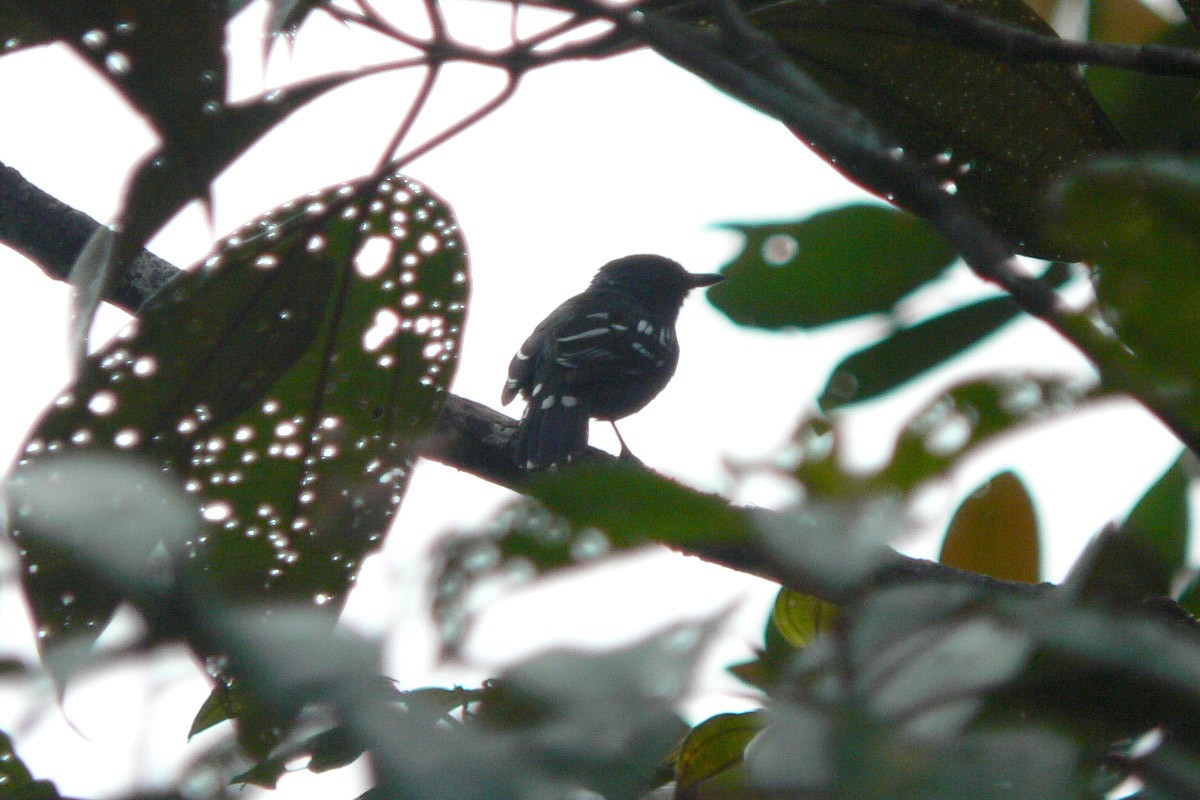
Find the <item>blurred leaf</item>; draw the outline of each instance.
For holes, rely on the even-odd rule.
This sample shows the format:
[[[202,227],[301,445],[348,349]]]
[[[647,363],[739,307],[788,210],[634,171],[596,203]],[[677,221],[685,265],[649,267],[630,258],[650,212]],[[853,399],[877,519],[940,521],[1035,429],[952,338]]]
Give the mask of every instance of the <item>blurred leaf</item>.
[[[60,796],[53,782],[42,780],[36,780],[17,754],[13,743],[8,734],[0,730],[0,795],[6,800],[60,800]]]
[[[838,606],[813,596],[784,588],[777,594],[770,619],[788,643],[794,647],[802,647],[830,626],[839,613]]]
[[[1080,767],[1085,761],[1078,745],[1066,736],[1050,730],[1026,726],[968,733],[935,762],[935,767],[918,797],[930,800],[957,800],[966,796],[983,800],[1009,800],[1014,797],[1047,800],[1086,796]]]
[[[713,716],[693,728],[680,746],[675,769],[677,798],[702,798],[707,796],[701,787],[706,782],[723,773],[731,771],[742,764],[745,748],[764,727],[767,718],[762,710],[743,713],[726,713]],[[749,790],[748,780],[743,777],[740,781],[743,794]]]
[[[12,657],[0,657],[0,680],[7,678],[23,676],[34,671],[34,667],[18,658]]]
[[[959,507],[950,523],[939,558],[943,564],[1004,580],[1038,583],[1040,574],[1040,550],[1037,517],[1030,497],[1021,480],[1010,470],[995,476],[969,496]]]
[[[934,179],[955,186],[956,198],[1013,242],[1020,252],[1045,258],[1063,257],[1070,252],[1046,240],[1041,208],[1045,191],[1062,173],[1098,152],[1119,150],[1124,144],[1094,100],[1074,65],[1024,62],[956,44],[943,35],[932,35],[911,11],[852,3],[831,3],[820,0],[787,0],[755,9],[747,15],[751,23],[774,38],[800,67],[835,97],[861,112],[904,150],[904,156],[929,171]],[[958,5],[1049,36],[1054,32],[1020,0],[958,0]],[[833,165],[869,189],[905,207],[911,199],[850,162]]]
[[[1188,21],[1194,28],[1200,28],[1200,3],[1196,0],[1179,0],[1178,5],[1183,10]]]
[[[764,626],[763,647],[755,651],[754,658],[749,661],[735,664],[727,668],[729,672],[742,681],[765,692],[769,692],[777,688],[787,676],[786,670],[801,649],[788,641],[780,631],[775,621],[774,606]],[[780,594],[790,590],[781,589]]]
[[[917,414],[903,427],[890,462],[876,480],[883,485],[909,491],[924,481],[944,474],[953,465],[985,443],[1016,430],[1020,426],[1047,420],[1074,409],[1093,396],[1093,391],[1075,379],[1055,376],[1017,375],[970,381],[951,388]]]
[[[960,735],[979,713],[988,694],[1012,681],[1025,667],[1034,652],[1032,635],[1001,620],[985,601],[986,595],[977,589],[934,582],[913,582],[874,593],[856,611],[847,636],[846,656],[853,670],[853,691],[870,710],[873,717],[895,721],[907,734],[933,741],[946,740]]]
[[[796,451],[801,454],[792,475],[812,493],[824,497],[863,496],[891,492],[909,493],[925,482],[945,474],[978,447],[1030,424],[1043,422],[1072,410],[1101,392],[1070,378],[1054,376],[1010,375],[973,380],[950,388],[907,421],[901,429],[890,461],[879,471],[866,475],[847,471],[838,422],[815,417],[804,421],[792,438]]]
[[[888,313],[896,302],[921,285],[933,279],[955,260],[956,254],[939,235],[916,217],[878,205],[853,205],[817,214],[798,222],[727,226],[744,235],[743,251],[721,270],[727,279],[710,290],[706,296],[720,310],[739,324],[771,329],[816,327],[871,313]]]
[[[833,370],[819,397],[820,406],[826,413],[852,404],[874,399],[904,386],[909,382],[978,344],[1022,314],[1015,302],[1009,297],[994,297],[975,302],[896,330],[888,336],[844,358]],[[1071,275],[1064,264],[1049,267],[1041,278],[1055,288],[1063,286]]]
[[[365,748],[355,741],[344,726],[335,726],[310,737],[297,745],[277,748],[278,752],[267,757],[230,779],[230,783],[250,784],[268,789],[275,789],[280,778],[289,772],[295,771],[297,760],[307,757],[304,769],[317,773],[346,766],[354,762],[364,754]]]
[[[673,748],[688,730],[674,709],[690,690],[697,663],[716,635],[719,621],[682,623],[625,648],[601,653],[569,650],[550,651],[511,668],[487,689],[478,717],[494,729],[518,735],[520,757],[572,785],[583,785],[613,800],[633,800],[649,790]]]
[[[1116,125],[1136,149],[1143,152],[1175,153],[1183,155],[1200,153],[1200,120],[1196,113],[1196,99],[1200,92],[1200,79],[1194,77],[1154,75],[1138,71],[1095,66],[1089,66],[1085,75],[1098,100]],[[1191,23],[1180,23],[1153,37],[1152,43],[1195,50],[1200,46],[1200,37]],[[1119,0],[1123,3],[1141,6],[1136,0]]]
[[[245,690],[241,682],[229,675],[219,673],[214,676],[214,688],[195,715],[188,734],[188,739],[225,721],[234,721],[238,745],[244,755],[258,760],[245,781],[261,784],[271,773],[269,754],[278,744],[285,733],[289,718],[268,708],[253,694]]]
[[[1016,303],[1007,297],[995,297],[976,302],[897,330],[886,338],[846,357],[832,370],[829,380],[819,396],[820,408],[827,413],[851,404],[873,399],[901,387],[913,379],[959,355],[1016,318],[1021,312]]]
[[[1087,5],[1089,40],[1094,41],[1144,44],[1155,41],[1169,29],[1169,22],[1138,0],[1093,0]]]
[[[89,332],[96,313],[113,279],[113,248],[117,236],[108,226],[100,226],[88,240],[76,259],[70,271],[69,282],[73,288],[72,299],[70,345],[77,365],[86,358]]]
[[[581,464],[561,473],[539,476],[528,485],[528,493],[579,528],[593,526],[607,533],[613,547],[627,547],[653,541],[680,544],[714,543],[744,541],[754,528],[745,514],[716,495],[702,493],[650,472],[621,465],[615,466]]]
[[[1169,596],[1172,575],[1166,568],[1153,543],[1140,536],[1133,536],[1111,524],[1101,531],[1089,544],[1073,566],[1063,585],[1067,592],[1078,601],[1128,607],[1138,607],[1150,598]]]
[[[144,604],[164,582],[170,583],[171,557],[179,554],[185,542],[197,536],[202,527],[196,506],[186,494],[151,461],[120,453],[61,451],[25,463],[8,481],[5,498],[11,511],[10,527],[27,567],[21,573],[37,625],[40,646],[47,648],[63,633],[79,634],[89,641],[98,635],[116,603],[126,596]]]
[[[839,739],[835,716],[819,705],[794,702],[777,702],[767,711],[767,726],[744,751],[744,759],[753,783],[769,797],[787,796],[820,797],[830,793],[837,773],[836,757]],[[853,721],[854,714],[844,715]]]
[[[490,596],[478,596],[484,588],[501,588],[530,582],[540,576],[596,559],[611,550],[606,535],[594,528],[575,528],[564,519],[548,512],[541,504],[527,498],[520,498],[499,512],[483,530],[459,536],[449,536],[438,546],[435,561],[432,614],[438,626],[443,648],[452,653],[464,642],[474,610],[489,605]]]
[[[378,547],[406,487],[414,451],[436,417],[456,364],[467,291],[465,252],[449,207],[425,188],[400,176],[336,187],[289,204],[231,235],[202,269],[182,276],[149,301],[131,330],[88,360],[77,381],[54,402],[26,444],[17,474],[53,451],[140,451],[183,479],[207,523],[205,531],[188,543],[192,567],[229,597],[287,599],[339,608],[363,558]],[[70,621],[53,616],[65,588],[62,576],[24,541],[19,525],[13,533],[26,552],[22,579],[48,644]],[[117,599],[76,590],[78,610],[96,634],[113,611]]]
[[[1126,344],[1154,367],[1163,382],[1195,387],[1200,378],[1200,339],[1195,334],[1195,321],[1200,315],[1200,165],[1193,161],[1165,158],[1096,160],[1065,179],[1052,202],[1054,233],[1096,266],[1096,292],[1101,309]]]
[[[1164,578],[1156,594],[1169,595],[1173,576],[1186,566],[1189,534],[1189,500],[1190,478],[1185,462],[1186,455],[1181,455],[1138,502],[1118,530],[1119,535],[1140,543],[1146,550],[1155,554],[1162,567]]]

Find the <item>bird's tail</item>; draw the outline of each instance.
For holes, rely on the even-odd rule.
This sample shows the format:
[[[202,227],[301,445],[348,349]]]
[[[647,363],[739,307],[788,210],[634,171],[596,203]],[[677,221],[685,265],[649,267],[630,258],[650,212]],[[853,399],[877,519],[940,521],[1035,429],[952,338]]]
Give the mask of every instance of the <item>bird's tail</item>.
[[[514,458],[517,464],[527,469],[547,468],[553,465],[564,466],[587,447],[589,410],[579,398],[550,391],[543,391],[538,396],[531,398],[520,424],[514,445]]]

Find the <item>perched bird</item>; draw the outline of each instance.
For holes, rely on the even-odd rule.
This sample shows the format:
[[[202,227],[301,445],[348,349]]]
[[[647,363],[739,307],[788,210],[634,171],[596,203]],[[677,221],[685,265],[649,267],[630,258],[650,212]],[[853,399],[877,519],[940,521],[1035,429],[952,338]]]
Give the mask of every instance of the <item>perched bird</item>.
[[[567,463],[587,446],[589,417],[614,422],[640,410],[664,388],[676,370],[679,354],[674,325],[689,290],[712,285],[724,277],[717,274],[691,274],[676,262],[661,256],[644,254],[624,257],[603,265],[585,291],[565,301],[535,328],[511,361],[501,401],[507,405],[519,392],[528,402],[514,444],[515,463],[529,470]],[[617,430],[624,458],[631,455]]]

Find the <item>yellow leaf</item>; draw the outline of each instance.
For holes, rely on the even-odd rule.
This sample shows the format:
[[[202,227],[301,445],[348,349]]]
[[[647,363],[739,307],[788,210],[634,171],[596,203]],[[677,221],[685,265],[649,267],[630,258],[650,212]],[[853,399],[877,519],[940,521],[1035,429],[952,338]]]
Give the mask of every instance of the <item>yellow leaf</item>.
[[[1021,480],[1010,470],[992,478],[963,502],[951,520],[940,557],[941,563],[998,578],[1033,583],[1038,582],[1040,554],[1037,518],[1031,499]]]

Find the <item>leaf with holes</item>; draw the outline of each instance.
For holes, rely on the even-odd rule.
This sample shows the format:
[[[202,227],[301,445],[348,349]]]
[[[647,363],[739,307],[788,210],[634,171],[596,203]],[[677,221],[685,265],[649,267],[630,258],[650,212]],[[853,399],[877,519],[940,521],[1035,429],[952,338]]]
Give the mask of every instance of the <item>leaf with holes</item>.
[[[52,452],[113,449],[142,452],[184,481],[207,520],[206,530],[187,545],[197,569],[229,596],[300,600],[339,607],[364,556],[377,548],[407,485],[410,464],[422,437],[435,419],[456,364],[468,287],[464,246],[450,208],[426,188],[397,174],[336,187],[287,204],[226,238],[199,271],[184,274],[148,302],[138,320],[102,351],[89,358],[75,384],[63,392],[40,421],[24,449],[17,470]],[[54,569],[43,569],[37,549],[21,539],[20,527],[13,532],[23,550],[25,588],[46,643],[67,632],[98,634],[115,604],[87,587],[67,587]],[[47,625],[50,613],[66,590],[75,595],[79,611],[70,625]]]
[[[206,119],[225,102],[227,69],[224,51],[224,31],[228,10],[226,0],[204,0],[200,2],[118,2],[111,0],[21,0],[17,5],[28,16],[47,28],[54,38],[64,41],[120,91],[166,139],[183,138],[199,141],[198,133],[207,127]]]

